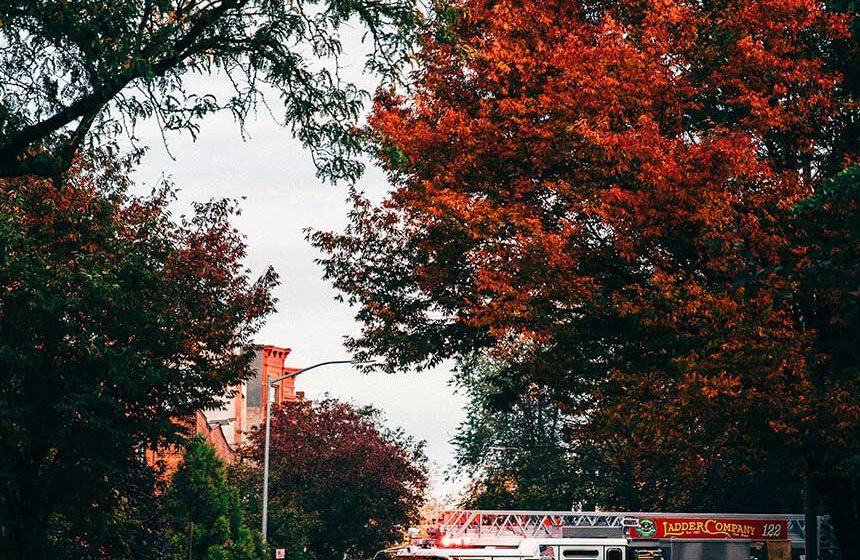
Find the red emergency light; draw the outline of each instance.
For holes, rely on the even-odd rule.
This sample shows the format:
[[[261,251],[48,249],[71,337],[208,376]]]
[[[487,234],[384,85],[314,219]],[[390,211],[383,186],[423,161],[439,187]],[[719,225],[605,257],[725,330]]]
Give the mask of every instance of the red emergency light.
[[[457,548],[468,547],[471,543],[471,539],[467,537],[454,538],[447,535],[441,535],[438,541],[439,548]]]

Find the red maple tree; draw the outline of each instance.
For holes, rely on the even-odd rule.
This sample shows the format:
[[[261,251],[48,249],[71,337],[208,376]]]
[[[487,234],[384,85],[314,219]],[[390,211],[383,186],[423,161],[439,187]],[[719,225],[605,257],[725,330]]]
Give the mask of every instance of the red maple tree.
[[[748,470],[771,457],[815,481],[825,494],[858,496],[851,458],[858,456],[857,370],[835,368],[798,299],[809,249],[797,234],[794,208],[858,156],[850,131],[858,111],[839,51],[858,52],[849,17],[814,0],[705,2],[622,0],[516,2],[476,0],[456,2],[440,12],[436,28],[427,37],[409,94],[379,94],[371,124],[379,155],[394,187],[378,207],[356,193],[351,223],[344,234],[315,233],[312,240],[330,255],[323,260],[328,278],[356,305],[365,329],[350,344],[364,356],[379,355],[390,370],[483,351],[506,361],[515,390],[536,382],[566,389],[571,397],[560,405],[584,420],[580,438],[616,442],[617,460],[642,481],[658,481],[640,489],[654,507],[684,504],[701,478],[722,469]],[[847,539],[857,509],[830,507],[845,554],[852,556]]]
[[[309,558],[365,558],[399,541],[410,524],[417,522],[418,508],[422,505],[427,484],[426,458],[423,452],[423,444],[414,442],[400,431],[387,429],[381,425],[378,410],[357,408],[331,399],[317,402],[300,400],[273,409],[271,420],[271,470],[269,504],[274,522],[270,524],[269,542],[274,546],[287,546],[290,556],[304,557],[301,550],[306,544]],[[262,464],[264,449],[264,430],[256,429],[248,453],[258,464]],[[308,534],[296,539],[295,519],[302,519]],[[290,511],[294,518],[293,523],[277,523],[277,519]]]

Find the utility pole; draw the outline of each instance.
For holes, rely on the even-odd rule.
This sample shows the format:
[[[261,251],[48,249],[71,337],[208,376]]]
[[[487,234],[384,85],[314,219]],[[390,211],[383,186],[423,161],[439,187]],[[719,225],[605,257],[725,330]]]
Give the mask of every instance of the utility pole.
[[[293,378],[303,373],[316,368],[328,365],[337,364],[346,364],[359,365],[372,364],[372,362],[355,362],[351,360],[336,360],[318,363],[291,373],[269,380],[266,387],[266,414],[265,431],[264,454],[264,471],[262,515],[262,537],[263,543],[267,541],[268,494],[269,468],[270,444],[270,424],[272,393],[274,388],[274,384],[286,379]]]

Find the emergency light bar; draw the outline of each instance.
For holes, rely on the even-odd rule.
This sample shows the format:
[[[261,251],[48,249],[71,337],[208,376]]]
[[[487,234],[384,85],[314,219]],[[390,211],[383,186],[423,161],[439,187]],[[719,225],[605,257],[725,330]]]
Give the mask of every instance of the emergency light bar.
[[[462,537],[454,538],[447,535],[442,535],[439,539],[438,543],[441,548],[457,548],[468,547],[471,543],[471,538],[467,537]]]

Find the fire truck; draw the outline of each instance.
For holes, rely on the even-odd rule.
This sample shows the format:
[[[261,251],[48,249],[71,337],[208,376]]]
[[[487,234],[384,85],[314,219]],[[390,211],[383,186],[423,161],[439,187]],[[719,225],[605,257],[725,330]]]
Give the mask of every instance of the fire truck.
[[[410,543],[387,552],[397,560],[798,560],[804,556],[804,538],[805,522],[803,515],[714,514],[692,513],[513,511],[459,510],[441,513],[434,522],[420,530],[410,529]],[[839,560],[828,518],[818,518],[818,557],[822,560]]]

